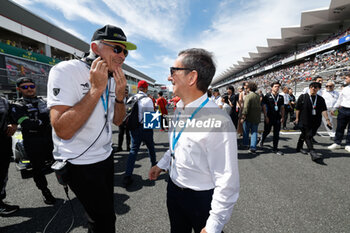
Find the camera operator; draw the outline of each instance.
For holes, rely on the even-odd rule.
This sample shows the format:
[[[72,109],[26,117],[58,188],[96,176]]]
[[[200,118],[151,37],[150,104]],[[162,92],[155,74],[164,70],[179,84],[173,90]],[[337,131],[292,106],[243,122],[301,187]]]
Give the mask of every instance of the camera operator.
[[[17,89],[22,95],[22,98],[18,99],[13,105],[11,113],[16,121],[21,126],[23,138],[23,143],[25,151],[30,159],[33,171],[33,178],[36,185],[42,193],[44,202],[49,205],[53,205],[56,200],[53,196],[48,188],[48,183],[46,178],[44,169],[46,160],[53,160],[52,152],[53,148],[52,135],[52,129],[50,124],[49,113],[46,101],[42,98],[36,96],[36,86],[32,78],[22,77],[16,81]]]
[[[116,125],[121,125],[125,116],[124,94],[126,86],[126,79],[122,70],[122,65],[127,55],[129,50],[135,50],[137,46],[129,42],[121,28],[110,25],[106,25],[95,32],[91,41],[89,55],[81,60],[73,60],[61,62],[50,70],[48,85],[48,103],[51,115],[51,122],[54,129],[53,135],[54,145],[54,156],[56,160],[67,161],[68,178],[67,183],[84,207],[87,214],[89,226],[89,232],[102,232],[106,233],[115,232],[114,189],[114,166],[112,152],[112,122]]]

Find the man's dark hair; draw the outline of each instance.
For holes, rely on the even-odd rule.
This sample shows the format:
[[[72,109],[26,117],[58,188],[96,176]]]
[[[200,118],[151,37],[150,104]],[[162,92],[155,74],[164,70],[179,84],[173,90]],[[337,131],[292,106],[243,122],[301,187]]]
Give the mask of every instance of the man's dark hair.
[[[344,76],[349,76],[350,78],[350,71],[346,71],[345,73],[344,71]]]
[[[227,87],[227,90],[231,90],[233,94],[234,92],[234,87],[231,85]]]
[[[313,81],[315,81],[319,78],[324,79],[320,76],[317,76],[313,78]]]
[[[271,89],[274,85],[278,85],[281,86],[281,85],[277,80],[275,83],[274,81],[271,85]]]
[[[212,53],[209,52],[203,49],[197,48],[191,48],[193,49],[189,49],[181,51],[178,55],[179,56],[183,56],[182,63],[185,68],[190,68],[197,71],[198,77],[196,85],[198,89],[204,93],[206,92],[215,74],[216,69],[215,66]]]
[[[248,84],[248,81],[247,83],[246,81],[242,83],[242,88],[244,88],[244,86]]]
[[[256,83],[252,82],[248,82],[248,86],[246,87],[248,87],[250,91],[255,92],[257,90],[257,86]]]
[[[163,92],[161,91],[159,91],[158,94],[159,96],[163,96]]]
[[[225,103],[229,104],[228,99],[228,94],[225,93],[222,97],[223,98]]]
[[[310,82],[309,88],[311,88],[312,87],[321,89],[321,84],[317,82],[312,82],[311,84]]]

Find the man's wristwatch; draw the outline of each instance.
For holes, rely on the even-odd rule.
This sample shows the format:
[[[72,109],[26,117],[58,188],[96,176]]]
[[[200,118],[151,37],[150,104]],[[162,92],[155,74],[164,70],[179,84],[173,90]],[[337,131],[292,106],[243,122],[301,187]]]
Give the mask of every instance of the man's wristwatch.
[[[117,98],[115,98],[115,102],[120,104],[124,104],[123,98],[120,102]]]

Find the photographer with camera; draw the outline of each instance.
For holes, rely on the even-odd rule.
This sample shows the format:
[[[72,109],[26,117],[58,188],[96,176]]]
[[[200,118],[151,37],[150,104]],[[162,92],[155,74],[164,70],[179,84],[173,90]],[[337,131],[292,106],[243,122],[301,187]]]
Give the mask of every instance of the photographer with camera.
[[[53,148],[52,135],[52,129],[50,123],[49,112],[46,101],[41,97],[36,96],[36,86],[33,79],[25,77],[21,77],[16,81],[17,89],[21,94],[23,96],[15,102],[11,110],[11,114],[17,123],[21,127],[23,138],[23,144],[25,151],[29,158],[32,166],[33,176],[34,181],[37,187],[42,193],[44,204],[53,205],[56,201],[50,190],[48,188],[48,183],[46,178],[44,169],[47,161],[52,162],[53,158],[52,152]]]
[[[106,233],[115,232],[114,189],[114,166],[112,152],[112,122],[116,125],[120,125],[123,121],[125,115],[124,94],[126,86],[126,79],[122,70],[122,64],[128,54],[128,50],[135,50],[136,46],[128,41],[122,29],[111,25],[106,25],[95,32],[91,41],[89,55],[81,60],[64,61],[53,67],[50,72],[48,84],[48,105],[51,109],[51,122],[54,129],[53,135],[54,145],[54,156],[56,160],[67,162],[66,168],[67,172],[65,181],[82,204],[87,214],[89,226],[89,232],[102,232]]]

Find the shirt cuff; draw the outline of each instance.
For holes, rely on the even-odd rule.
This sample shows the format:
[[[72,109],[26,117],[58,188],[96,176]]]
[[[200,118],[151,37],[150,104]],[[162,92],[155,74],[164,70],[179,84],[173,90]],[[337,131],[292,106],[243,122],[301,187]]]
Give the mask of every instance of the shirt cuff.
[[[161,159],[158,161],[157,166],[162,169],[165,170],[169,170],[170,166],[170,158],[171,160],[170,150],[167,150]]]
[[[221,233],[224,226],[224,225],[219,223],[219,222],[214,219],[212,215],[210,215],[206,223],[206,224],[205,228],[207,233]]]

